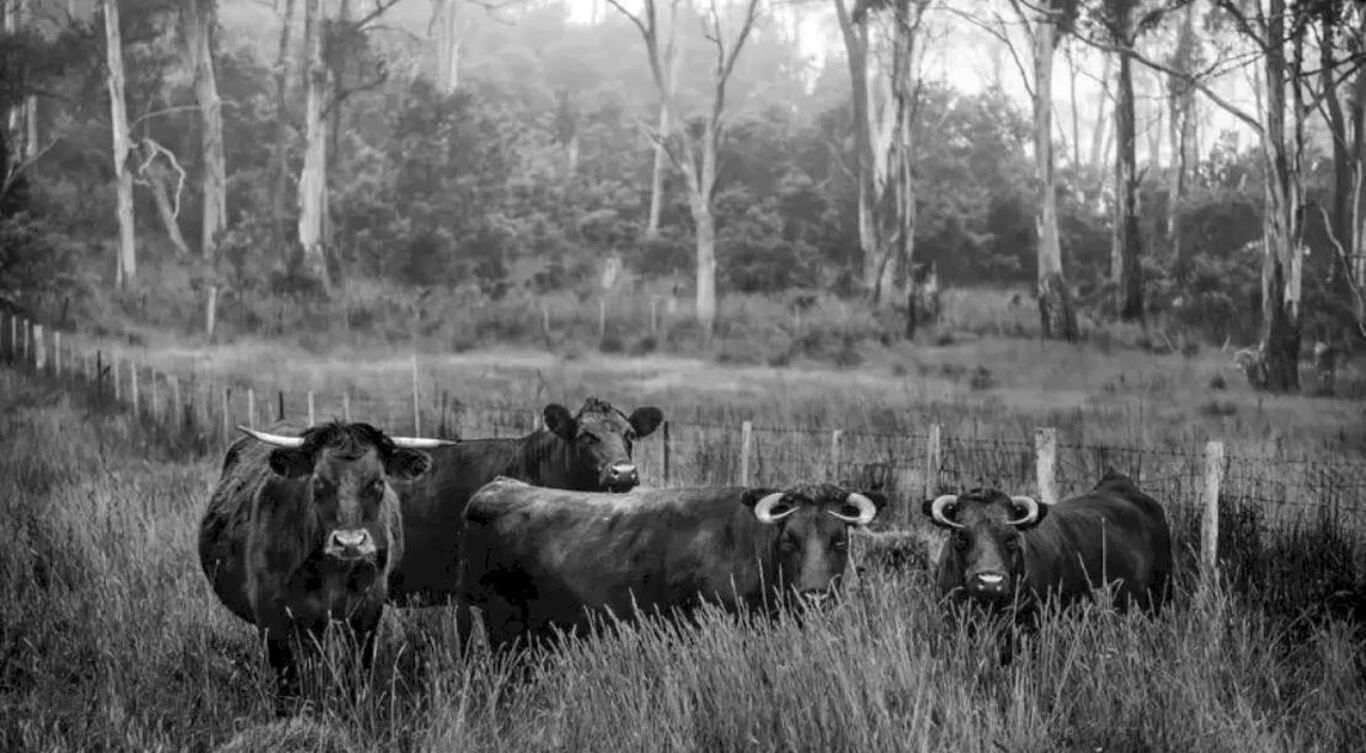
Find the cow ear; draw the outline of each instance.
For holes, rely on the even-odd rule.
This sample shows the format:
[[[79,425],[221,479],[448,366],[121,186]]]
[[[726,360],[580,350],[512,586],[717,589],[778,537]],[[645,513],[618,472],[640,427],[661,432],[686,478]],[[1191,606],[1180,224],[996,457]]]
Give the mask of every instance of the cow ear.
[[[311,474],[314,466],[313,459],[310,453],[300,448],[276,448],[271,451],[268,457],[268,463],[272,471],[282,477],[293,479],[300,478]]]
[[[637,437],[642,438],[652,433],[663,420],[662,412],[659,408],[650,406],[636,408],[629,418],[629,422]]]
[[[402,481],[413,481],[424,475],[430,468],[432,464],[430,456],[425,452],[418,450],[399,448],[386,461],[386,473],[392,478]]]
[[[544,421],[547,429],[564,440],[569,441],[573,440],[576,428],[575,420],[566,407],[557,403],[553,403],[546,406],[543,413]]]

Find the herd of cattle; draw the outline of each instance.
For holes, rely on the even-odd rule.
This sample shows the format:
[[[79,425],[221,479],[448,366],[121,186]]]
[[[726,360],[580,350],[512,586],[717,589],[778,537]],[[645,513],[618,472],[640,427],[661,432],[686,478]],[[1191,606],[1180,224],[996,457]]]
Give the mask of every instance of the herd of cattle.
[[[620,619],[643,614],[685,614],[705,602],[768,612],[815,605],[838,593],[849,562],[849,529],[866,527],[887,505],[883,494],[824,483],[795,483],[784,488],[713,487],[640,489],[632,443],[652,433],[664,418],[658,408],[642,407],[629,414],[592,397],[574,415],[557,403],[544,408],[544,428],[521,438],[454,441],[390,436],[369,424],[336,422],[276,434],[249,430],[228,449],[199,534],[199,560],[215,594],[230,611],[256,626],[265,642],[282,701],[298,694],[298,671],[292,647],[312,647],[331,620],[347,622],[361,642],[367,667],[384,604],[405,607],[455,605],[462,648],[472,638],[472,606],[480,609],[489,646],[499,652],[562,632],[583,632],[607,609]],[[1101,584],[1116,584],[1118,604],[1157,609],[1165,597],[1171,565],[1171,535],[1162,508],[1123,476],[1110,471],[1091,491],[1051,506],[989,488],[924,501],[923,513],[950,534],[937,562],[937,590],[950,602],[976,604],[1023,619],[1045,600],[1076,601]]]

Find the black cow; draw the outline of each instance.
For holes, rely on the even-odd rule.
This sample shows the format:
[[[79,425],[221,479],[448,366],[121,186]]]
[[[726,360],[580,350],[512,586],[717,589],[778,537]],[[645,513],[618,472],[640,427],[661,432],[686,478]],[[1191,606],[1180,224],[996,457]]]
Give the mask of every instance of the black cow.
[[[1151,610],[1160,608],[1165,598],[1172,561],[1170,530],[1162,506],[1138,489],[1129,478],[1110,469],[1092,490],[1050,506],[1026,496],[1009,496],[995,489],[978,489],[962,495],[944,495],[923,504],[923,511],[937,525],[952,531],[940,554],[936,580],[941,596],[974,602],[995,611],[1013,610],[1017,619],[1034,613],[1043,600],[1056,599],[1066,605],[1089,596],[1094,587],[1116,583],[1116,605],[1122,609],[1132,604]]]
[[[640,482],[633,460],[633,443],[652,433],[664,418],[656,407],[640,407],[628,416],[605,401],[589,397],[575,416],[560,404],[548,404],[544,410],[545,428],[520,438],[464,440],[461,444],[433,452],[434,468],[424,479],[401,489],[407,554],[390,581],[390,599],[399,606],[424,606],[444,604],[455,597],[464,509],[474,492],[498,476],[516,478],[538,486],[585,491],[628,491]]]
[[[300,637],[307,651],[333,619],[345,620],[363,642],[366,665],[371,661],[374,635],[385,602],[387,576],[404,555],[398,498],[389,480],[420,478],[431,464],[423,450],[453,444],[443,440],[390,437],[369,424],[336,422],[312,427],[296,436],[240,429],[251,436],[236,441],[226,453],[221,475],[199,529],[199,563],[219,600],[236,615],[256,626],[267,642],[269,661],[276,674],[280,702],[298,695],[298,677],[289,642]]]
[[[741,605],[772,611],[796,594],[813,601],[837,592],[848,561],[848,527],[868,525],[886,503],[881,494],[851,492],[830,484],[803,484],[781,490],[764,488],[679,488],[640,490],[624,495],[548,490],[509,479],[497,479],[476,493],[467,507],[461,585],[463,638],[468,639],[468,607],[481,607],[491,647],[497,651],[524,640],[545,639],[556,628],[581,634],[605,608],[621,619],[634,619],[637,612],[688,613],[707,600],[734,610]]]

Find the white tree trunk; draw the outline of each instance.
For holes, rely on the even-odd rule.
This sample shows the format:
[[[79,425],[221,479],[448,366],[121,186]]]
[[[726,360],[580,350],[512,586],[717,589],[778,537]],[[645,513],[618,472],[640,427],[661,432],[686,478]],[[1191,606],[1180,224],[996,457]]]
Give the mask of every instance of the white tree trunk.
[[[443,94],[452,94],[459,86],[459,61],[461,45],[460,30],[458,24],[458,0],[433,0],[433,21],[437,38],[437,89]]]
[[[194,87],[201,118],[201,155],[203,163],[203,204],[201,250],[204,258],[213,258],[216,235],[226,227],[226,172],[220,99],[213,66],[212,41],[216,17],[216,0],[183,0],[181,15],[183,33],[194,74]]]
[[[102,0],[105,19],[107,54],[107,80],[111,103],[112,154],[116,179],[117,215],[119,234],[116,284],[121,287],[131,282],[136,276],[136,259],[132,183],[132,176],[126,164],[132,148],[129,135],[124,88],[124,73],[118,5],[116,0]]]
[[[327,94],[330,89],[328,69],[323,58],[323,28],[319,0],[306,0],[304,8],[306,71],[305,159],[299,181],[299,197],[300,215],[298,225],[299,242],[303,252],[306,271],[322,284],[324,291],[330,292],[330,283],[323,247],[324,218],[328,199],[326,177],[328,130],[325,115]]]
[[[1075,315],[1063,272],[1057,224],[1057,206],[1052,137],[1052,72],[1057,30],[1053,23],[1041,15],[1034,24],[1034,118],[1035,178],[1038,206],[1036,217],[1038,296],[1043,333],[1045,337],[1074,340],[1077,335]]]
[[[37,97],[30,94],[23,101],[13,104],[6,115],[10,149],[11,162],[16,165],[22,162],[34,159],[38,151],[37,124]],[[5,0],[4,15],[4,31],[10,35],[15,35],[24,29],[32,20],[31,0]]]

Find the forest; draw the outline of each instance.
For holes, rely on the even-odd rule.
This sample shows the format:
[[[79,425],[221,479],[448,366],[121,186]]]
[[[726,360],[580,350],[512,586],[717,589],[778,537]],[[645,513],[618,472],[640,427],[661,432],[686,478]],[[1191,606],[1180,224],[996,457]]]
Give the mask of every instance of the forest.
[[[953,336],[972,316],[944,317],[938,291],[964,288],[963,306],[994,297],[1039,313],[1006,334],[1078,340],[1121,322],[1144,348],[1251,346],[1243,363],[1254,388],[1299,391],[1301,362],[1317,342],[1350,354],[1364,331],[1366,13],[1351,1],[993,0],[949,4],[922,0],[642,0],[187,0],[7,0],[0,42],[3,186],[0,195],[0,307],[119,337],[282,337],[319,350],[339,336],[459,351],[490,343],[551,341],[551,329],[585,333],[601,350],[677,350],[781,364],[795,352],[836,358],[852,343]]]

